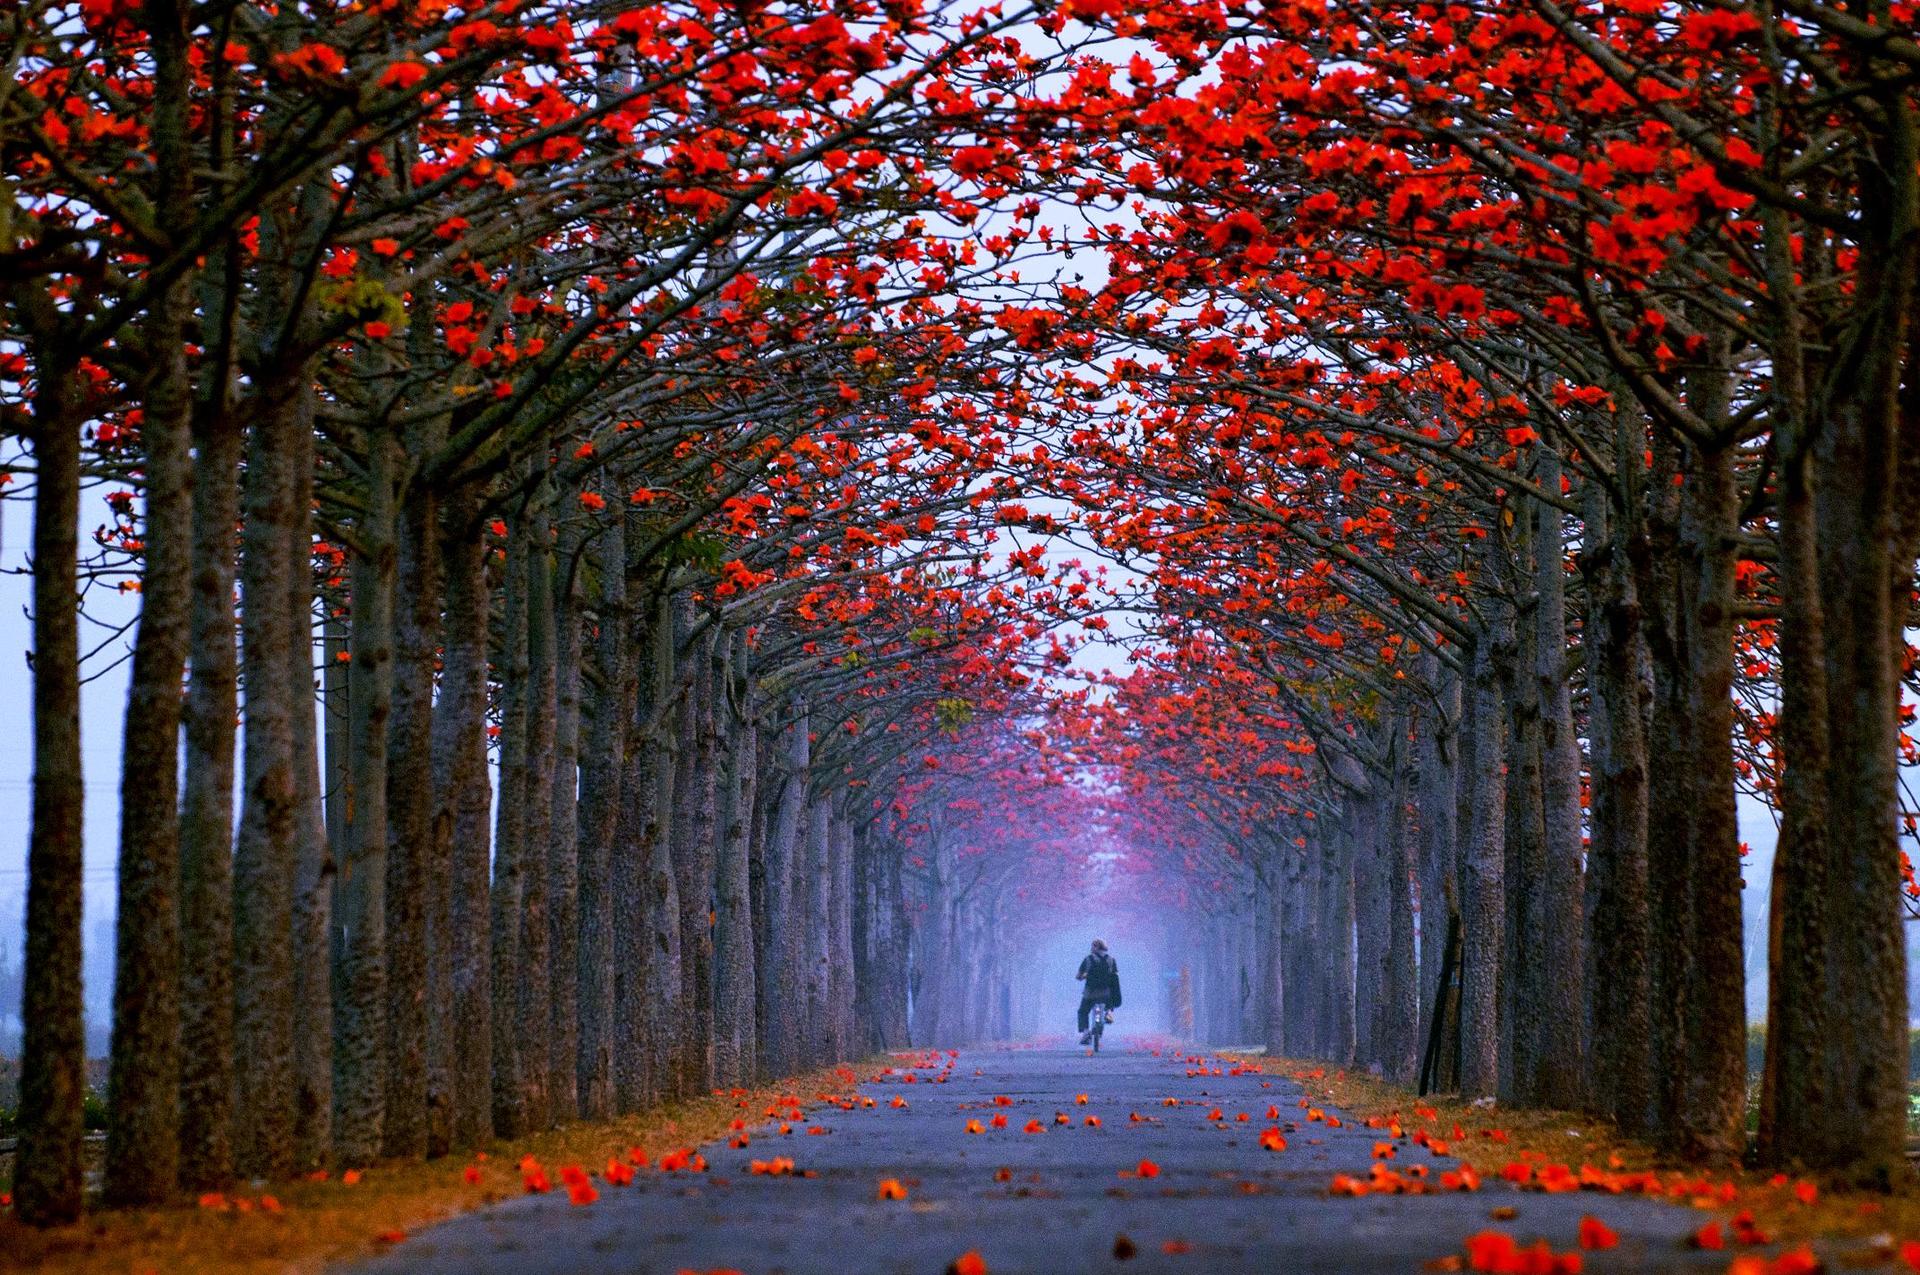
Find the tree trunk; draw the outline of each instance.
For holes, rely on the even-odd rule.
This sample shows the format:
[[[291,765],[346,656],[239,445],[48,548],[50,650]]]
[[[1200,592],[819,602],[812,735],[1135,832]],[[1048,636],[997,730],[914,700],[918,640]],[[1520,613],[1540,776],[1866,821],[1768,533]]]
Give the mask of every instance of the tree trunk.
[[[1380,1063],[1384,1072],[1383,1036],[1388,1031],[1384,1023],[1384,979],[1390,926],[1385,802],[1375,793],[1345,802],[1341,823],[1354,857],[1353,873],[1355,968],[1355,1061],[1364,1068]]]
[[[613,885],[614,947],[619,956],[614,969],[613,1065],[616,1109],[624,1113],[638,1110],[652,1103],[661,1077],[651,1066],[653,1043],[648,1034],[649,996],[657,960],[652,883],[652,838],[657,835],[658,767],[661,761],[648,723],[657,710],[660,694],[657,623],[661,608],[643,601],[629,608],[628,648],[634,657],[624,701],[633,707],[625,720],[617,834],[611,847],[609,872]]]
[[[242,547],[242,676],[246,688],[242,810],[234,855],[235,1121],[236,1168],[248,1177],[285,1177],[293,1163],[293,1027],[291,933],[297,835],[292,716],[310,701],[310,681],[296,685],[289,676],[295,643],[287,599],[288,575],[309,568],[305,550],[296,562],[292,546],[309,498],[298,482],[312,438],[312,389],[298,369],[293,378],[266,385],[256,405],[243,494]]]
[[[1409,774],[1397,760],[1404,751],[1407,725],[1404,717],[1396,716],[1395,775],[1389,791],[1384,836],[1388,927],[1382,988],[1384,1030],[1376,1024],[1376,1045],[1387,1080],[1407,1084],[1417,1079],[1419,1047],[1416,1031],[1419,1019],[1415,924],[1413,892],[1416,869],[1415,836],[1409,813]]]
[[[1463,863],[1465,887],[1462,898],[1463,944],[1461,1010],[1462,1054],[1460,1085],[1465,1098],[1492,1096],[1498,1091],[1500,1074],[1499,1026],[1500,978],[1505,942],[1506,727],[1508,718],[1502,688],[1501,664],[1511,655],[1511,620],[1492,631],[1483,631],[1475,645],[1472,687],[1473,707],[1469,755],[1471,822]]]
[[[518,984],[521,976],[522,894],[527,868],[528,726],[532,693],[528,652],[528,597],[533,548],[529,519],[523,510],[514,517],[508,539],[501,646],[496,677],[500,683],[499,782],[490,904],[491,1028],[491,1086],[494,1136],[514,1139],[527,1130],[527,1119],[519,1041]]]
[[[1534,546],[1531,517],[1515,518],[1512,529],[1515,592],[1521,596],[1518,617],[1523,626],[1513,656],[1502,668],[1509,720],[1504,884],[1507,902],[1501,982],[1503,1051],[1500,1095],[1530,1106],[1539,1102],[1541,1047],[1550,1010],[1545,1001],[1545,929],[1546,861],[1544,807],[1542,799],[1542,728],[1538,681],[1534,674],[1534,639],[1538,629],[1538,597],[1527,589]]]
[[[1290,911],[1287,855],[1276,837],[1264,848],[1260,870],[1267,884],[1261,895],[1270,915],[1264,928],[1265,948],[1263,952],[1265,1001],[1262,1043],[1269,1057],[1284,1057],[1288,1046],[1286,1016],[1292,990],[1287,983],[1285,954],[1289,937]]]
[[[643,744],[655,753],[653,795],[645,838],[645,929],[647,949],[642,1032],[650,1084],[649,1103],[679,1097],[684,1074],[676,1065],[682,1057],[679,1047],[684,1028],[682,963],[684,952],[673,860],[677,733],[674,727],[676,699],[680,692],[676,662],[677,638],[673,602],[670,596],[660,598],[653,627],[654,716],[657,722],[653,737]]]
[[[181,1181],[188,1189],[204,1191],[226,1186],[233,1172],[234,1029],[232,871],[238,666],[234,616],[240,460],[245,438],[220,386],[198,430],[194,495],[190,676],[184,708],[185,760],[180,826],[181,1036]]]
[[[529,682],[524,826],[520,876],[521,890],[516,1033],[525,1129],[542,1131],[553,1124],[550,1082],[553,1061],[549,911],[549,887],[556,732],[557,681],[553,567],[550,515],[544,489],[534,497],[527,582],[528,660]]]
[[[806,947],[806,1051],[802,1065],[813,1067],[831,1059],[833,1052],[832,916],[833,876],[829,807],[824,793],[812,792],[808,797],[805,825],[805,905],[798,917]],[[961,1001],[956,1021],[964,1036],[966,1005]]]
[[[1440,975],[1451,922],[1458,914],[1456,846],[1459,833],[1457,794],[1460,751],[1460,680],[1456,671],[1435,654],[1422,656],[1422,679],[1431,690],[1431,699],[1417,704],[1415,724],[1415,764],[1418,783],[1420,966],[1420,1003],[1418,1040],[1423,1050],[1433,1028],[1433,1009],[1440,991]]]
[[[715,1084],[728,1088],[750,1084],[754,1071],[756,955],[749,880],[751,823],[756,802],[758,763],[746,634],[740,630],[725,644],[729,659],[728,677],[716,680],[715,712],[726,722],[728,738],[723,828],[719,839],[720,857],[716,880],[717,906],[715,945],[716,983],[715,1021],[716,1025]]]
[[[842,813],[830,811],[828,830],[833,895],[830,913],[831,927],[829,954],[831,975],[832,1023],[831,1061],[842,1062],[855,1057],[855,1029],[853,971],[853,930],[852,925],[853,853],[851,829]]]
[[[715,637],[711,630],[690,643],[683,698],[678,711],[673,860],[680,929],[682,1036],[677,1042],[682,1071],[679,1082],[681,1094],[704,1094],[713,1087],[715,1058],[714,949],[714,890],[717,858],[718,806],[718,760],[715,736],[716,714]],[[691,607],[683,600],[675,628],[682,637],[694,625]]]
[[[359,544],[350,569],[351,599],[349,728],[354,799],[348,816],[347,849],[337,888],[337,930],[342,942],[335,997],[335,1149],[340,1161],[351,1166],[373,1160],[382,1150],[387,1073],[386,904],[388,825],[388,730],[391,711],[397,526],[395,506],[400,456],[399,440],[381,427],[364,431],[367,452],[366,505],[355,526]]]
[[[490,822],[492,799],[487,757],[489,595],[486,574],[487,545],[478,530],[475,492],[460,486],[446,500],[440,528],[445,579],[445,609],[440,700],[432,719],[436,841],[445,836],[447,937],[433,946],[446,952],[448,1016],[447,1082],[450,1146],[463,1149],[485,1145],[492,1136],[492,989],[490,920]]]
[[[1338,828],[1328,838],[1329,870],[1327,875],[1328,903],[1326,931],[1333,939],[1329,980],[1328,1059],[1346,1066],[1354,1060],[1356,1035],[1355,1010],[1354,897],[1355,854],[1352,838]]]
[[[1546,954],[1540,991],[1543,1012],[1536,1096],[1545,1106],[1572,1111],[1580,1105],[1586,1042],[1584,1027],[1584,920],[1580,754],[1569,685],[1565,585],[1566,561],[1561,511],[1536,502],[1534,541],[1537,598],[1533,629],[1533,666],[1539,710],[1544,871],[1539,928]],[[1551,492],[1561,485],[1561,458],[1551,447],[1541,447],[1538,481]]]
[[[601,533],[598,555],[594,664],[597,680],[588,686],[588,739],[582,758],[578,823],[580,932],[577,954],[579,1037],[576,1081],[582,1118],[603,1121],[615,1112],[616,961],[631,958],[633,950],[616,945],[613,841],[620,808],[628,718],[632,711],[627,652],[629,619],[626,604],[626,548],[624,519],[614,518]]]
[[[578,1120],[581,1110],[576,1070],[580,1036],[579,1021],[580,860],[578,839],[579,747],[582,678],[580,649],[582,624],[574,560],[579,550],[577,536],[571,533],[562,539],[554,583],[556,618],[554,763],[552,768],[548,855],[550,1056],[548,1087],[551,1123]]]
[[[897,848],[891,848],[886,857],[886,893],[889,900],[889,941],[885,949],[885,960],[890,992],[887,1002],[887,1025],[884,1044],[890,1048],[907,1048],[911,1042],[909,1025],[911,1004],[909,958],[911,919],[905,895],[901,856]]]
[[[178,782],[183,668],[187,657],[192,588],[191,385],[183,336],[191,292],[185,280],[166,290],[145,324],[147,379],[140,432],[144,513],[140,605],[124,720],[109,1090],[111,1094],[103,1194],[114,1205],[157,1204],[170,1196],[178,1184],[180,1143],[179,858]],[[165,21],[155,31],[159,69],[156,125],[185,110],[184,85],[171,85],[166,48],[184,42],[184,31]]]
[[[755,718],[751,725],[755,737],[750,745],[755,767],[748,781],[754,794],[749,829],[749,888],[755,958],[753,1007],[755,1054],[752,1063],[756,1080],[776,1077],[769,1058],[769,1037],[779,1008],[774,995],[773,887],[769,854],[777,785],[767,783],[773,741],[758,717],[761,710],[749,671],[750,700]]]
[[[305,509],[296,509],[290,542],[304,563],[288,580],[287,603],[295,640],[288,647],[288,678],[300,688],[291,722],[293,773],[294,892],[292,918],[294,1157],[295,1170],[313,1171],[327,1164],[332,1153],[333,1073],[332,905],[337,872],[324,817],[314,677],[314,596],[310,518]],[[311,488],[311,449],[300,457],[295,490]]]
[[[807,772],[810,756],[808,716],[803,705],[781,734],[781,755],[774,772],[778,787],[768,851],[769,903],[773,943],[767,957],[773,1009],[769,1023],[768,1064],[776,1076],[801,1069],[806,949],[798,931],[804,890],[799,863]]]
[[[1652,944],[1647,875],[1648,776],[1641,673],[1646,657],[1628,530],[1637,520],[1637,498],[1631,497],[1619,528],[1609,530],[1604,494],[1595,486],[1587,510],[1587,543],[1582,563],[1587,579],[1588,612],[1583,628],[1590,692],[1589,729],[1592,778],[1591,838],[1585,895],[1588,911],[1587,965],[1592,1055],[1588,1077],[1588,1105],[1633,1135],[1646,1136],[1655,1126],[1650,963]]]
[[[19,1218],[41,1227],[75,1221],[82,1209],[83,1102],[86,1090],[86,1044],[81,978],[84,778],[80,750],[77,524],[80,479],[81,383],[75,361],[40,353],[32,423],[35,466],[33,553],[33,789],[29,837],[18,1142],[13,1192]]]
[[[428,1149],[428,890],[436,798],[433,774],[434,671],[439,648],[441,604],[437,494],[409,485],[398,518],[395,645],[392,672],[392,710],[387,739],[389,764],[386,787],[389,834],[385,867],[386,1001],[386,1076],[382,1153],[391,1157],[420,1157]]]
[[[1821,800],[1790,822],[1798,844],[1781,847],[1810,882],[1787,879],[1787,895],[1773,906],[1795,913],[1794,948],[1824,956],[1824,991],[1793,985],[1790,996],[1823,1000],[1827,1016],[1811,1059],[1782,1058],[1782,1078],[1810,1060],[1824,1068],[1816,1108],[1804,1109],[1808,1095],[1791,1091],[1777,1099],[1772,1153],[1885,1190],[1911,1177],[1905,1158],[1908,1009],[1900,844],[1901,670],[1913,590],[1914,546],[1902,525],[1916,492],[1901,492],[1902,450],[1920,444],[1920,436],[1901,437],[1899,392],[1912,317],[1920,211],[1916,207],[1912,105],[1888,102],[1883,109],[1902,115],[1895,137],[1866,183],[1884,197],[1870,218],[1874,232],[1893,235],[1893,243],[1865,256],[1859,287],[1871,299],[1863,331],[1848,333],[1847,370],[1829,375],[1852,390],[1830,407],[1813,447],[1812,514],[1820,614],[1834,621],[1818,630],[1819,648],[1809,649],[1807,626],[1792,654],[1824,659],[1824,720],[1793,728],[1792,742],[1805,750],[1807,737],[1824,728],[1824,745],[1800,762],[1826,781]],[[1805,929],[1824,906],[1821,945],[1808,944]],[[1811,695],[1792,707],[1807,714],[1821,707]],[[1782,678],[1810,673],[1798,659]],[[1809,837],[1809,824],[1824,818],[1820,831]]]

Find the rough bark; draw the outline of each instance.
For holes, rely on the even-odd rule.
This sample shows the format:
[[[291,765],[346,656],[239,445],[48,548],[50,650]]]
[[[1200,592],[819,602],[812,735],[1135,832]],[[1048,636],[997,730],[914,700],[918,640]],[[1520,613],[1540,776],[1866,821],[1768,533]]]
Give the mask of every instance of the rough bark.
[[[1458,834],[1456,793],[1459,764],[1460,679],[1456,671],[1431,652],[1421,658],[1422,679],[1430,689],[1430,698],[1417,704],[1415,722],[1415,765],[1418,783],[1420,970],[1419,1042],[1423,1050],[1429,1037],[1450,924],[1458,912],[1456,845]]]
[[[400,457],[399,440],[385,429],[366,430],[367,467],[364,508],[356,524],[357,551],[352,555],[349,577],[351,590],[349,729],[354,800],[348,815],[347,844],[336,892],[336,921],[341,949],[336,971],[334,1050],[335,1150],[342,1163],[367,1163],[382,1151],[387,1077],[386,900],[388,837],[388,732],[391,714],[394,643],[394,594],[397,559],[396,495]]]
[[[715,1005],[714,1000],[714,895],[718,823],[718,750],[716,744],[716,702],[715,636],[711,629],[686,645],[687,668],[679,714],[673,855],[680,928],[682,990],[681,1093],[706,1094],[714,1084]],[[677,627],[684,633],[694,623],[690,607],[683,606]]]
[[[190,674],[184,708],[185,752],[180,831],[181,1030],[181,1182],[190,1189],[208,1190],[224,1186],[231,1177],[234,1068],[232,961],[232,869],[238,657],[233,609],[239,512],[239,466],[245,434],[224,400],[224,386],[197,428],[194,495]]]
[[[907,904],[901,858],[897,847],[891,847],[885,858],[885,890],[889,903],[888,941],[884,951],[891,989],[886,1004],[885,1047],[904,1048],[911,1044],[909,1024],[910,1002],[909,950],[911,930],[911,918]]]
[[[548,887],[550,1062],[548,1081],[550,1119],[554,1124],[580,1118],[580,1105],[576,1063],[579,1050],[579,1012],[580,866],[578,836],[579,746],[582,682],[580,659],[582,624],[574,559],[580,549],[577,540],[570,532],[555,563],[555,719],[549,826]]]
[[[1592,776],[1591,840],[1586,880],[1590,1062],[1587,1104],[1631,1133],[1644,1136],[1654,1128],[1650,961],[1652,940],[1647,881],[1648,778],[1641,675],[1646,655],[1627,528],[1637,523],[1637,498],[1631,494],[1617,524],[1610,524],[1604,495],[1596,489],[1587,509],[1587,542],[1581,557],[1587,584],[1588,611],[1583,629],[1590,690],[1589,729]]]
[[[777,1074],[787,1074],[801,1067],[801,1016],[804,1005],[804,947],[797,932],[799,904],[804,897],[798,862],[807,771],[810,755],[808,718],[804,706],[782,732],[774,776],[778,793],[768,847],[769,909],[774,944],[768,954],[774,1010],[769,1019],[768,1065]]]
[[[645,834],[644,939],[647,948],[641,1031],[650,1086],[649,1102],[680,1096],[678,1087],[684,1077],[674,1045],[682,1030],[683,948],[673,857],[677,735],[672,726],[679,691],[676,660],[677,638],[671,599],[661,598],[652,629],[654,689],[651,697],[658,726],[645,745],[654,751],[652,797]]]
[[[1419,1046],[1416,1030],[1419,1019],[1414,902],[1414,884],[1416,869],[1415,835],[1409,810],[1410,777],[1405,766],[1397,765],[1388,796],[1384,836],[1388,928],[1384,959],[1381,1023],[1376,1025],[1376,1049],[1387,1079],[1401,1084],[1417,1078]],[[1403,751],[1406,731],[1404,719],[1397,719],[1395,754]]]
[[[843,812],[830,809],[828,824],[831,898],[829,943],[831,1020],[829,1058],[837,1063],[854,1057],[856,1035],[855,1031],[852,902],[853,874],[853,852],[851,831]],[[997,926],[989,925],[988,932],[996,932]]]
[[[1536,502],[1534,539],[1536,592],[1533,662],[1539,708],[1544,871],[1539,927],[1544,947],[1531,957],[1543,966],[1541,1029],[1536,1097],[1545,1106],[1569,1110],[1580,1105],[1586,1044],[1584,1006],[1582,822],[1580,773],[1581,759],[1569,685],[1566,598],[1566,555],[1561,511]],[[1561,465],[1557,451],[1542,447],[1537,480],[1549,491],[1560,487]]]
[[[1390,922],[1388,909],[1387,816],[1384,799],[1371,792],[1348,802],[1342,816],[1343,831],[1351,842],[1354,857],[1355,1031],[1355,1058],[1362,1067],[1381,1066],[1384,1071],[1383,1037],[1389,1029],[1385,1026],[1384,985]]]
[[[715,967],[715,1085],[732,1088],[752,1081],[755,1056],[755,989],[759,972],[750,896],[751,827],[757,794],[758,763],[746,634],[738,631],[725,645],[729,658],[726,678],[718,683],[715,710],[725,723],[727,736],[724,802],[716,884]]]
[[[382,1152],[391,1157],[419,1157],[428,1149],[428,879],[433,848],[434,794],[432,753],[434,678],[442,606],[436,493],[410,488],[398,516],[395,634],[386,798],[389,827],[385,865],[386,997],[386,1086]]]
[[[519,1043],[517,993],[520,971],[522,893],[527,864],[528,723],[531,691],[528,658],[528,589],[533,540],[523,513],[515,518],[509,533],[498,677],[502,687],[499,732],[499,799],[497,805],[490,911],[491,1027],[491,1089],[494,1134],[500,1138],[518,1137],[527,1127]]]
[[[86,1086],[81,964],[84,781],[80,753],[79,653],[77,567],[81,421],[80,382],[74,361],[43,351],[33,407],[33,444],[35,464],[33,615],[33,773],[28,855],[19,1136],[13,1191],[18,1217],[32,1225],[52,1225],[73,1221],[82,1209],[82,1109]]]
[[[289,574],[307,569],[306,555],[293,559],[292,543],[307,495],[298,489],[299,456],[312,446],[312,387],[301,381],[270,383],[256,405],[243,493],[242,550],[242,675],[246,689],[242,808],[234,855],[235,1151],[236,1168],[245,1176],[284,1177],[293,1161],[293,1027],[291,934],[296,827],[292,716],[310,703],[310,683],[295,685],[288,676],[295,641],[286,595]]]
[[[1542,730],[1539,685],[1534,675],[1534,636],[1538,630],[1539,601],[1529,578],[1534,549],[1533,522],[1524,507],[1512,523],[1511,538],[1515,563],[1512,578],[1518,624],[1515,648],[1502,668],[1509,721],[1506,799],[1504,959],[1501,978],[1502,1024],[1501,1098],[1528,1104],[1538,1103],[1542,1041],[1550,1009],[1546,1002],[1545,935],[1546,854],[1544,808],[1542,798]]]
[[[1511,655],[1511,623],[1481,634],[1475,645],[1471,694],[1474,701],[1468,759],[1472,817],[1463,858],[1462,922],[1463,930],[1461,1013],[1462,1054],[1460,1083],[1463,1095],[1472,1099],[1497,1093],[1500,1075],[1499,1022],[1500,977],[1504,951],[1506,790],[1506,714],[1500,664]]]
[[[520,944],[516,998],[516,1030],[525,1125],[530,1132],[548,1128],[553,1122],[550,1082],[553,1066],[549,908],[551,897],[549,888],[557,716],[557,639],[550,512],[541,493],[532,510],[527,585],[528,708],[525,795],[526,808],[521,873]]]
[[[488,636],[490,606],[485,566],[487,549],[477,530],[474,492],[457,488],[447,501],[441,525],[445,582],[441,699],[434,716],[435,827],[446,837],[446,907],[448,934],[445,942],[448,988],[448,1117],[450,1145],[462,1149],[483,1145],[492,1137],[492,994],[490,918],[491,783],[487,768]]]
[[[660,1077],[650,1069],[651,1043],[647,1037],[647,1000],[655,957],[651,894],[651,848],[659,786],[656,768],[660,762],[648,725],[658,701],[657,641],[655,631],[659,608],[643,601],[630,607],[629,644],[634,659],[626,701],[631,705],[622,753],[617,835],[612,845],[609,871],[613,886],[614,947],[620,956],[614,969],[614,1079],[616,1108],[625,1113],[649,1105]]]
[[[833,879],[829,805],[824,793],[810,792],[804,825],[804,868],[800,874],[806,885],[804,909],[796,910],[806,954],[805,1027],[803,1065],[811,1066],[829,1060],[833,1053],[832,922]],[[965,1001],[955,1007],[956,1044],[965,1034]],[[963,974],[970,968],[963,962],[957,962],[954,969]]]
[[[157,1204],[176,1190],[179,1170],[179,842],[178,767],[182,677],[187,654],[191,604],[191,392],[183,338],[189,289],[183,281],[167,291],[148,320],[145,344],[148,371],[141,422],[144,563],[123,730],[109,1091],[112,1095],[105,1161],[104,1194],[109,1202],[126,1205]],[[156,126],[165,131],[171,116],[184,111],[184,85],[174,85],[167,48],[184,44],[183,15],[159,1],[147,7],[173,16],[156,30]]]
[[[288,674],[305,692],[292,718],[294,867],[295,873],[291,941],[293,972],[294,1163],[296,1170],[310,1171],[326,1165],[332,1152],[332,904],[337,871],[324,818],[314,674],[314,591],[311,570],[301,570],[288,581],[288,608],[295,636],[288,653]],[[291,538],[303,556],[310,556],[309,519],[297,511]],[[311,483],[310,451],[302,459],[296,489],[305,489]]]
[[[628,718],[632,711],[627,654],[625,520],[615,518],[601,533],[597,556],[593,657],[595,677],[582,691],[587,713],[587,740],[581,756],[578,830],[580,931],[576,956],[579,1015],[576,1079],[581,1117],[591,1120],[606,1119],[615,1111],[614,1062],[616,1015],[616,961],[622,954],[616,944],[614,861],[613,841],[620,808]]]

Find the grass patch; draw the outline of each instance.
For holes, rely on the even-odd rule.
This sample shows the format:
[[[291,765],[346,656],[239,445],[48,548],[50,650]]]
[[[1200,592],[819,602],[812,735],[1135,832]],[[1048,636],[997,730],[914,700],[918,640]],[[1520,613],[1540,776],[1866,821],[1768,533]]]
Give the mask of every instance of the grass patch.
[[[764,1122],[768,1107],[811,1109],[850,1089],[872,1066],[863,1063],[859,1072],[845,1066],[815,1071],[768,1086],[701,1098],[602,1123],[578,1123],[489,1148],[479,1155],[422,1162],[375,1163],[354,1174],[334,1173],[322,1181],[303,1180],[155,1209],[95,1211],[74,1226],[40,1231],[0,1213],[0,1249],[8,1269],[62,1275],[109,1271],[119,1275],[270,1275],[319,1271],[328,1263],[362,1256],[435,1222],[523,1192],[520,1161],[530,1155],[544,1168],[559,1199],[568,1195],[560,1170],[573,1164],[587,1170],[602,1193],[621,1189],[603,1180],[607,1163],[641,1147],[656,1167],[671,1152],[727,1138],[736,1119],[751,1127]],[[793,1138],[766,1134],[753,1145],[788,1144]]]
[[[1709,1171],[1672,1161],[1647,1144],[1624,1137],[1612,1123],[1577,1113],[1515,1107],[1478,1107],[1450,1095],[1416,1096],[1411,1089],[1311,1060],[1222,1055],[1298,1082],[1312,1101],[1342,1111],[1355,1120],[1399,1121],[1407,1135],[1423,1129],[1490,1182],[1510,1163],[1564,1164],[1577,1173],[1584,1164],[1611,1174],[1657,1173],[1660,1191],[1648,1196],[1702,1211],[1702,1223],[1745,1211],[1772,1241],[1790,1246],[1818,1240],[1865,1264],[1893,1258],[1902,1242],[1920,1239],[1920,1183],[1890,1194],[1836,1187],[1747,1169]]]

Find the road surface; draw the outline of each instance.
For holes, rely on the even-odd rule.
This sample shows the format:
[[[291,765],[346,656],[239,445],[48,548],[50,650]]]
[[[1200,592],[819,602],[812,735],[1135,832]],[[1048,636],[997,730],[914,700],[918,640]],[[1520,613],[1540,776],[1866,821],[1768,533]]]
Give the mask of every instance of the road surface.
[[[1608,1194],[1520,1192],[1495,1179],[1499,1164],[1483,1156],[1484,1185],[1477,1192],[1331,1197],[1335,1174],[1365,1179],[1385,1131],[1308,1121],[1297,1084],[1275,1075],[1200,1074],[1175,1051],[1159,1056],[1112,1042],[1098,1058],[1067,1049],[980,1050],[906,1060],[847,1094],[854,1108],[816,1107],[784,1137],[771,1125],[757,1126],[748,1147],[707,1146],[707,1173],[642,1171],[630,1187],[599,1182],[596,1202],[572,1206],[553,1166],[554,1191],[513,1199],[431,1228],[350,1269],[358,1275],[659,1275],[733,1270],[752,1275],[846,1275],[852,1271],[937,1275],[963,1254],[976,1251],[990,1274],[1086,1272],[1415,1272],[1434,1259],[1462,1253],[1466,1236],[1491,1230],[1511,1234],[1522,1246],[1544,1238],[1556,1253],[1578,1251],[1582,1215],[1595,1215],[1620,1236],[1617,1248],[1582,1253],[1585,1271],[1725,1271],[1731,1254],[1694,1251],[1685,1241],[1705,1219],[1697,1209]],[[1456,1163],[1402,1140],[1390,1164],[1402,1171],[1424,1163],[1432,1181]],[[790,1158],[794,1175],[754,1174],[751,1165]],[[1261,1130],[1280,1128],[1285,1150],[1262,1147]],[[905,1199],[878,1198],[887,1178],[906,1188]]]

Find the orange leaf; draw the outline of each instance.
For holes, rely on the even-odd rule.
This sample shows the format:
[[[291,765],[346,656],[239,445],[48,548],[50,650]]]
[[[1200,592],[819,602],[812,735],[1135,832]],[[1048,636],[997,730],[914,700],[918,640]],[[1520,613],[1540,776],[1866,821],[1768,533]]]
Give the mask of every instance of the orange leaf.
[[[1597,1218],[1590,1215],[1581,1217],[1579,1233],[1580,1248],[1592,1250],[1612,1249],[1618,1245],[1618,1234]]]

